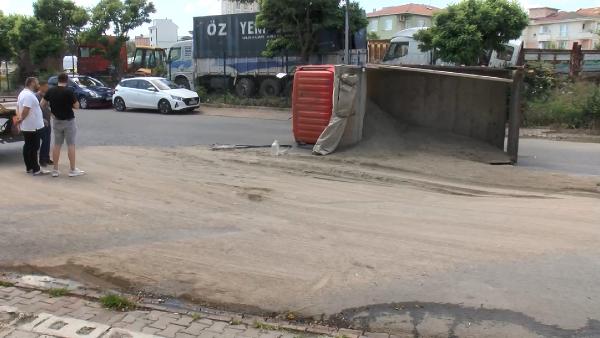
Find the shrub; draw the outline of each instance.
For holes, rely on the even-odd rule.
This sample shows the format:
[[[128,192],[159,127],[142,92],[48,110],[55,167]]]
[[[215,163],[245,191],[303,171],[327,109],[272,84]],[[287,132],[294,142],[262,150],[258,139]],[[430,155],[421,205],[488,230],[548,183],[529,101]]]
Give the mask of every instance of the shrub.
[[[568,128],[585,128],[594,126],[600,119],[600,89],[594,84],[587,82],[579,82],[573,83],[569,81],[564,81],[545,95],[530,99],[526,104],[525,119],[525,126],[542,126],[555,125]]]

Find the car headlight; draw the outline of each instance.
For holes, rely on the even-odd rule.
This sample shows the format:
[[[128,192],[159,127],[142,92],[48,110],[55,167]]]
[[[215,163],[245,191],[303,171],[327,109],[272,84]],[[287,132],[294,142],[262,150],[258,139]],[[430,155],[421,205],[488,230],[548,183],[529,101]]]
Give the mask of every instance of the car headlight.
[[[100,95],[93,91],[88,91],[86,92],[92,96],[90,97],[98,98],[96,97],[100,97]]]
[[[174,100],[179,101],[183,101],[183,98],[182,97],[174,96],[172,94],[171,98]]]

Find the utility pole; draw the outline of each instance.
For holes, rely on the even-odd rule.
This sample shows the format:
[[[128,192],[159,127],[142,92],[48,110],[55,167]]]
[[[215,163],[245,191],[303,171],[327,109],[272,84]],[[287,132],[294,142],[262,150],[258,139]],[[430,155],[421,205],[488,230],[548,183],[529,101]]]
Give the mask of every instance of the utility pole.
[[[350,46],[349,48],[350,43],[350,39],[349,14],[349,4],[350,0],[346,0],[345,17],[345,64],[350,64]]]

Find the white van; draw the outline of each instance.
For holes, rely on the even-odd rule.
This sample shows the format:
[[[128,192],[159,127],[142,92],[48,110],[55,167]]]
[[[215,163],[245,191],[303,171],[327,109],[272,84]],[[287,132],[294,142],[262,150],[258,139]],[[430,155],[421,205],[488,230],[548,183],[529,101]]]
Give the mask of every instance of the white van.
[[[392,65],[410,64],[413,65],[432,65],[433,55],[432,51],[422,52],[419,48],[419,42],[414,39],[414,34],[423,29],[427,29],[427,27],[417,27],[403,30],[395,34],[391,41],[382,63]]]
[[[419,48],[419,42],[414,38],[414,34],[423,29],[427,29],[427,27],[418,27],[416,28],[410,28],[399,32],[393,37],[387,50],[382,63],[390,65],[434,65],[434,56],[432,51],[423,52]],[[522,47],[521,41],[517,40],[513,40],[506,44],[503,52],[494,51],[490,58],[489,67],[502,68],[513,66],[517,64],[520,51]],[[439,59],[435,61],[435,65],[446,66],[450,66],[454,64],[447,62]]]
[[[72,55],[68,55],[63,58],[63,70],[64,72],[76,74],[77,72],[77,56]]]

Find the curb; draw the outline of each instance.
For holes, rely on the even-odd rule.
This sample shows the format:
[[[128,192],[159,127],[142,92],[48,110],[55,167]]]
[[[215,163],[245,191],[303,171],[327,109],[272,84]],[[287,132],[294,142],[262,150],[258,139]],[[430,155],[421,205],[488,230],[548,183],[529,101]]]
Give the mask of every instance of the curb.
[[[199,311],[184,311],[178,312],[173,309],[166,306],[156,304],[135,302],[135,310],[148,311],[158,311],[190,316],[199,315],[203,318],[219,322],[224,322],[231,324],[238,322],[253,328],[259,328],[271,331],[285,331],[293,333],[301,333],[340,338],[355,338],[366,337],[387,338],[391,335],[387,333],[376,333],[358,330],[343,328],[338,328],[321,325],[304,325],[281,320],[266,320],[262,317],[258,316],[233,313],[224,311],[203,308]],[[103,293],[94,290],[84,289],[68,290],[63,296],[68,296],[80,298],[85,300],[99,302],[100,298],[111,292]],[[16,280],[12,280],[0,277],[0,281],[11,285],[6,287],[12,287],[24,290],[33,291],[48,292],[50,288],[35,287]],[[131,295],[119,292],[112,292],[113,293],[125,297],[130,298]]]
[[[201,107],[203,106],[213,108],[241,108],[246,109],[267,110],[275,110],[289,112],[291,111],[291,107],[287,108],[276,107],[258,106],[232,105],[234,104],[221,104],[205,103],[201,103]]]

